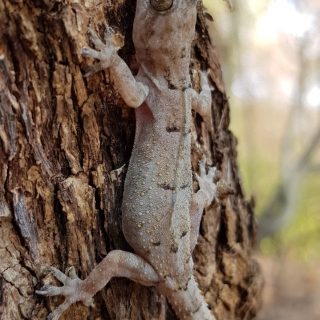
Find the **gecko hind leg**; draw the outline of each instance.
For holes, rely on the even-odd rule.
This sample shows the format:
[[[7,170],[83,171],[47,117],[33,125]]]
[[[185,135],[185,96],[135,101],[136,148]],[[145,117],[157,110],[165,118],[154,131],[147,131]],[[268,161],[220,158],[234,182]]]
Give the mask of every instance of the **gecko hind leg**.
[[[58,320],[63,312],[68,309],[70,305],[78,301],[82,302],[87,306],[92,305],[93,301],[92,297],[99,291],[114,277],[124,277],[132,280],[145,286],[150,286],[159,284],[161,280],[157,273],[150,264],[140,257],[132,253],[119,250],[113,250],[94,268],[86,279],[82,280],[76,276],[74,271],[69,272],[68,276],[59,270],[53,267],[49,267],[51,272],[63,285],[62,287],[58,287],[50,285],[46,285],[39,290],[36,291],[37,294],[47,296],[54,296],[61,295],[65,297],[65,301],[46,317],[49,320]]]
[[[217,191],[217,187],[214,181],[217,175],[217,171],[215,167],[209,167],[207,174],[206,170],[205,163],[202,159],[199,163],[200,175],[196,174],[196,178],[198,182],[199,186],[199,190],[193,195],[192,200],[190,212],[191,220],[190,242],[191,252],[192,252],[197,242],[199,231],[200,224],[204,209],[209,206],[216,196]]]

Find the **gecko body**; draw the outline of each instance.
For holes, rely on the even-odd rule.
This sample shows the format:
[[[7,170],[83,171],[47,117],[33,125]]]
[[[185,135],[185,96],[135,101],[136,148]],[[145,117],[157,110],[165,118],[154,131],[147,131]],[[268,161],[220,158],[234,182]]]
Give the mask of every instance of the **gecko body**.
[[[49,315],[49,319],[59,319],[60,315],[74,302],[81,301],[88,305],[92,302],[92,296],[106,285],[112,277],[125,277],[147,286],[156,286],[161,294],[165,295],[179,319],[204,320],[214,320],[193,276],[193,262],[191,254],[196,244],[203,209],[211,203],[216,194],[216,187],[213,182],[215,170],[210,167],[207,173],[204,163],[200,163],[200,173],[197,177],[200,189],[197,193],[192,194],[191,145],[191,113],[192,107],[205,118],[211,112],[211,92],[205,75],[200,73],[202,90],[199,94],[192,89],[189,71],[190,65],[191,45],[194,37],[197,12],[197,0],[137,0],[137,5],[133,33],[133,37],[139,69],[138,74],[134,77],[128,67],[118,55],[113,43],[110,28],[104,44],[95,33],[91,31],[91,38],[97,50],[85,47],[83,55],[100,60],[100,65],[93,70],[108,68],[115,85],[128,106],[135,108],[136,120],[136,129],[134,145],[125,182],[122,207],[122,229],[126,239],[133,249],[134,253],[114,249],[92,271],[85,280],[81,280],[74,274],[67,276],[57,269],[51,267],[52,273],[65,285],[60,288],[48,285],[36,292],[45,295],[65,295],[65,301]]]

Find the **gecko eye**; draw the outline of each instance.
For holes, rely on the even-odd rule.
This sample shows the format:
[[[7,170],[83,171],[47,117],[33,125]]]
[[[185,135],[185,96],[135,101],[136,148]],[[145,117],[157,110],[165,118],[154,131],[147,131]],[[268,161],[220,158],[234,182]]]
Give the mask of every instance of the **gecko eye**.
[[[168,10],[172,7],[173,3],[174,0],[150,0],[150,3],[151,5],[155,10],[160,12]]]

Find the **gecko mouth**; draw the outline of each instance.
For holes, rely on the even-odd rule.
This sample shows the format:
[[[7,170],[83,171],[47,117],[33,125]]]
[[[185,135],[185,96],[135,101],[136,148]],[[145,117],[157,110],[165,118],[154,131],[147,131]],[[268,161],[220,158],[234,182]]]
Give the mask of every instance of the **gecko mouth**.
[[[157,11],[161,12],[169,10],[173,5],[174,0],[150,0],[150,3],[153,8]]]

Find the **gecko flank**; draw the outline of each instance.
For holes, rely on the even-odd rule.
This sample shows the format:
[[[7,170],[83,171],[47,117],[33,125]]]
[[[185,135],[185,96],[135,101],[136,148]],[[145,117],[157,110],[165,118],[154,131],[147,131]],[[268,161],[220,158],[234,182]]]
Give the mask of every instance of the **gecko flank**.
[[[135,108],[136,120],[135,141],[125,182],[122,209],[123,214],[122,229],[126,239],[133,249],[134,253],[117,250],[112,251],[96,266],[85,280],[81,280],[73,274],[67,276],[55,268],[51,268],[52,272],[64,285],[60,287],[46,286],[36,293],[44,295],[65,295],[65,301],[49,315],[49,319],[59,319],[60,315],[74,302],[81,301],[87,305],[91,304],[93,295],[104,287],[112,277],[126,277],[146,286],[155,286],[168,300],[179,319],[210,320],[215,319],[205,301],[193,276],[193,262],[191,254],[196,244],[203,209],[213,201],[217,189],[214,183],[215,169],[210,167],[207,173],[204,162],[200,162],[200,174],[197,178],[200,190],[192,195],[191,140],[192,109],[201,114],[204,120],[210,118],[211,104],[211,92],[205,73],[200,73],[202,89],[199,93],[192,89],[189,71],[190,66],[191,44],[194,37],[197,14],[197,0],[137,0],[137,4],[133,32],[133,39],[140,70],[135,77],[123,60],[118,56],[111,29],[107,29],[105,43],[91,30],[91,39],[96,49],[84,48],[82,54],[100,61],[92,69],[92,73],[104,68],[109,70],[115,86],[128,106]]]

